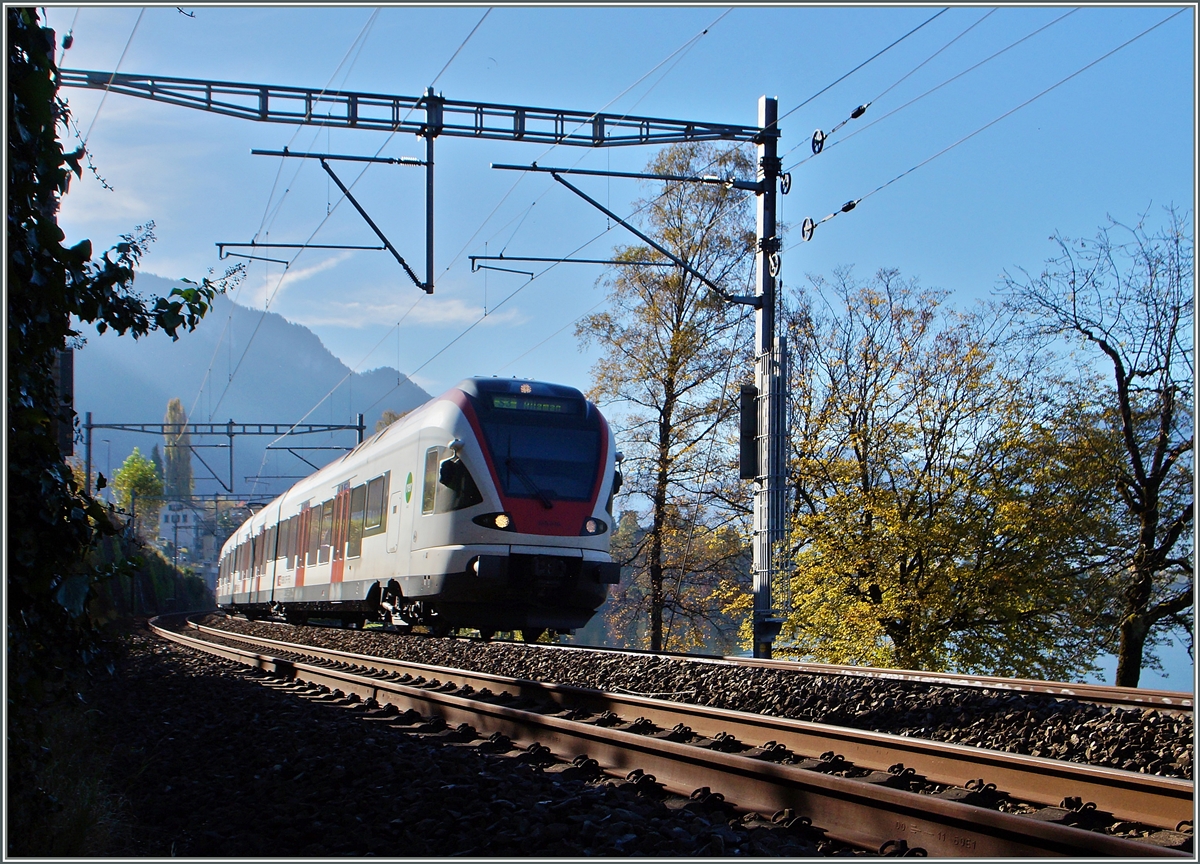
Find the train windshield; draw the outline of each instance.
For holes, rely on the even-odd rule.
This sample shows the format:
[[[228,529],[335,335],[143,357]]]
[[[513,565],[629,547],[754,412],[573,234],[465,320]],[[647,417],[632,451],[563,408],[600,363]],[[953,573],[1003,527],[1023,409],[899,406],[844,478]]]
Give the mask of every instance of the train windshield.
[[[481,423],[504,492],[507,496],[539,499],[548,504],[555,500],[588,500],[591,496],[599,467],[600,449],[600,431],[598,425],[587,429],[581,417],[572,422],[566,418],[537,418],[543,422],[528,422],[527,417],[504,418],[505,411],[494,411]]]

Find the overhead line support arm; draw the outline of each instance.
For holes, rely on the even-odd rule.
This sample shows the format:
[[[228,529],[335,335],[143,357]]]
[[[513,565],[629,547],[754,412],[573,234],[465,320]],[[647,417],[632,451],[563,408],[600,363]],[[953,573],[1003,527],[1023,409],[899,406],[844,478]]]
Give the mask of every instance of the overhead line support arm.
[[[731,295],[673,253],[588,195],[562,178],[556,171],[549,171],[554,179],[628,230],[652,248],[665,256],[677,266],[700,281],[728,302],[756,306],[760,303],[760,298]],[[514,166],[492,165],[499,169],[526,170],[524,166]]]

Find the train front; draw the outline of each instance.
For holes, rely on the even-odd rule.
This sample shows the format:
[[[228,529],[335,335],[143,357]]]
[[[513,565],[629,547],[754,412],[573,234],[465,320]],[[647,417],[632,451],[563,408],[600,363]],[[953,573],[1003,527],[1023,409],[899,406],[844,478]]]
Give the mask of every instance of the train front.
[[[585,625],[604,601],[610,584],[618,582],[619,568],[608,553],[613,525],[612,499],[619,486],[612,433],[600,412],[575,388],[539,382],[478,378],[464,380],[444,397],[458,407],[452,422],[462,443],[454,453],[439,451],[436,489],[427,489],[423,510],[439,509],[436,498],[445,490],[457,517],[451,531],[463,545],[454,557],[466,562],[466,569],[448,568],[437,597],[437,615],[445,624],[491,630],[569,630]]]

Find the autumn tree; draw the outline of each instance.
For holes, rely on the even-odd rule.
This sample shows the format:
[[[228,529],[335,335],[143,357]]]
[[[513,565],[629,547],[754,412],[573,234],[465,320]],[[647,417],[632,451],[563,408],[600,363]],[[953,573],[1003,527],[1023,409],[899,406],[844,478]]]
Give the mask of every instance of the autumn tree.
[[[649,648],[657,650],[697,639],[695,628],[685,637],[683,629],[720,615],[720,609],[702,609],[717,580],[729,578],[730,568],[714,566],[707,558],[713,529],[730,516],[701,506],[729,473],[719,466],[730,457],[721,433],[737,408],[735,385],[749,364],[750,330],[745,307],[730,305],[692,273],[679,268],[637,266],[634,262],[668,260],[656,251],[638,244],[617,249],[615,257],[619,261],[604,279],[610,300],[608,310],[588,316],[575,329],[582,343],[599,345],[603,355],[594,367],[590,399],[614,407],[615,432],[625,454],[623,500],[646,504],[645,529],[625,561],[633,567],[633,585],[621,589],[628,614],[645,616]],[[750,293],[755,234],[751,196],[723,185],[671,181],[655,187],[655,195],[639,203],[643,229],[653,239],[730,294]],[[654,174],[753,176],[753,164],[743,150],[704,144],[682,144],[664,149],[647,167]],[[724,534],[714,540],[717,558],[731,560]]]
[[[180,399],[174,398],[169,401],[164,419],[165,457],[162,472],[162,480],[166,495],[183,497],[190,496],[194,488],[190,434],[187,423],[187,416]]]
[[[925,290],[891,270],[862,283],[843,268],[829,280],[814,277],[785,317],[792,357],[789,391],[792,426],[790,468],[792,577],[782,588],[794,597],[779,644],[782,653],[840,663],[1058,677],[1092,668],[1097,617],[1092,586],[1076,569],[1103,521],[1107,497],[1096,483],[1075,476],[1076,459],[1060,418],[1079,406],[1039,373],[1040,357],[1013,350],[1005,336],[1003,312],[991,306],[963,314],[944,307],[945,293]]]
[[[135,517],[136,529],[140,536],[152,540],[156,535],[158,517],[162,508],[163,482],[156,474],[153,463],[141,454],[139,448],[135,447],[114,475],[112,485],[120,508]]]
[[[1091,240],[1052,236],[1059,252],[1035,276],[1023,270],[1003,280],[1010,302],[1024,316],[1031,337],[1056,340],[1079,351],[1063,358],[1068,368],[1107,369],[1108,384],[1097,391],[1103,409],[1084,443],[1089,449],[1088,470],[1102,475],[1111,493],[1114,513],[1120,522],[1120,557],[1114,568],[1106,557],[1096,565],[1107,569],[1118,590],[1114,599],[1111,644],[1117,657],[1116,685],[1136,687],[1144,664],[1153,661],[1153,644],[1172,631],[1193,645],[1193,397],[1195,385],[1193,353],[1194,295],[1193,245],[1190,218],[1168,208],[1165,226],[1148,228],[1144,218],[1131,227],[1112,221]]]
[[[398,413],[390,409],[385,409],[375,426],[375,432],[378,433],[406,415],[409,411]]]

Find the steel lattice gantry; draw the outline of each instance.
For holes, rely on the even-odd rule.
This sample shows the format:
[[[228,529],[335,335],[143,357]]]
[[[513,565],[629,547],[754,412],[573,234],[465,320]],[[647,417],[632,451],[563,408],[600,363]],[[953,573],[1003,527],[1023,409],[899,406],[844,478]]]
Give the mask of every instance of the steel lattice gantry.
[[[103,90],[255,121],[412,133],[425,138],[441,135],[593,147],[658,144],[715,140],[755,142],[762,131],[757,127],[510,105],[446,99],[429,91],[420,97],[119,73],[61,69],[61,86]],[[418,120],[406,119],[417,110],[425,115]]]

